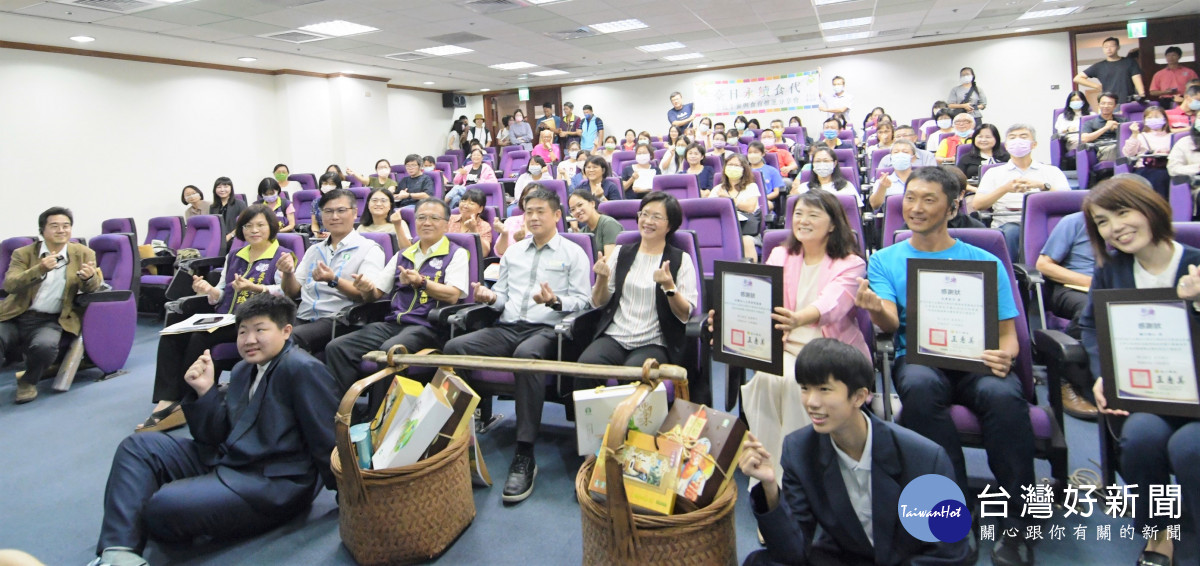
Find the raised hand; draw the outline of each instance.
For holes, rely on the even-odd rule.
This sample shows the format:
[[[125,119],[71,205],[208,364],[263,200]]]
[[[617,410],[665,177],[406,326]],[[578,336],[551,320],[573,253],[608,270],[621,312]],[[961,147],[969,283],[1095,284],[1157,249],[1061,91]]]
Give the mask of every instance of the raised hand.
[[[193,275],[193,282],[192,289],[197,294],[207,294],[212,287],[203,277],[197,275]]]
[[[490,304],[494,303],[497,297],[495,293],[489,288],[476,281],[475,283],[472,283],[472,288],[476,304],[477,303],[481,303]]]
[[[597,278],[598,279],[607,279],[611,274],[611,270],[608,264],[607,259],[608,259],[602,251],[598,256],[596,263],[594,264],[593,271]]]
[[[478,217],[474,216],[463,220],[462,225],[465,231],[470,232],[474,232],[476,228]]]
[[[402,216],[399,210],[395,210],[389,215],[388,219],[389,223],[395,224],[402,221]]]
[[[876,187],[876,191],[886,191],[891,186],[892,182],[890,176],[883,176],[878,182]]]
[[[1140,125],[1136,122],[1132,122],[1130,125],[1130,131],[1134,134],[1136,134],[1140,132]]]
[[[775,485],[776,478],[770,455],[752,433],[747,433],[747,437],[743,444],[743,451],[738,464],[741,471],[749,477],[754,478],[766,485]]]
[[[39,268],[43,274],[48,273],[56,268],[58,263],[58,256],[47,256],[40,259]]]
[[[327,266],[323,261],[318,261],[312,272],[312,278],[317,281],[327,282],[335,279],[335,275],[332,269]]]
[[[77,272],[77,275],[82,282],[88,280],[96,274],[96,263],[92,261],[90,262],[85,262]]]
[[[364,276],[362,273],[357,273],[352,276],[352,284],[359,293],[365,297],[371,297],[376,288],[372,281]]]
[[[213,385],[215,380],[213,363],[211,357],[210,351],[206,349],[202,355],[189,367],[184,377],[186,382],[197,392],[198,396],[202,397],[210,390]]]
[[[539,291],[533,295],[533,300],[538,304],[552,304],[556,298],[554,291],[552,290],[547,282],[541,282]]]
[[[527,234],[526,230],[524,226],[523,226],[513,234],[513,241],[520,241],[524,239]]]
[[[502,234],[505,232],[505,228],[503,224],[499,218],[495,218],[492,223],[492,229],[498,234]]]
[[[669,260],[663,262],[658,270],[654,271],[652,275],[654,282],[665,289],[674,289],[675,285],[673,278],[670,271],[670,264]]]
[[[1196,301],[1200,299],[1200,267],[1193,265],[1188,265],[1188,274],[1180,278],[1177,287],[1177,293],[1180,299]]]
[[[859,286],[855,296],[855,305],[870,312],[881,312],[883,309],[883,303],[879,296],[873,291],[870,288],[868,280],[862,278],[858,278]]]
[[[292,254],[285,254],[276,262],[276,267],[279,272],[285,274],[294,274],[296,265]]]

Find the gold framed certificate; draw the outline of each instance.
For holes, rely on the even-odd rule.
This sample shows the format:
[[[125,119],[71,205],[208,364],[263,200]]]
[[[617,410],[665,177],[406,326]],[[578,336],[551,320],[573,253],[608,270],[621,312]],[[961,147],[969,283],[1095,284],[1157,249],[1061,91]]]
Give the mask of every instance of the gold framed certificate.
[[[990,374],[991,370],[981,359],[984,351],[999,349],[997,264],[989,261],[930,259],[908,259],[907,271],[906,339],[907,345],[907,363],[978,373]]]
[[[714,266],[714,287],[717,314],[714,321],[714,339],[713,360],[736,366],[783,376],[783,331],[775,329],[771,316],[775,306],[783,304],[783,267],[739,262],[715,261]]]
[[[1200,354],[1195,339],[1198,328],[1190,301],[1179,299],[1174,288],[1158,289],[1114,289],[1093,291],[1093,297],[1101,368],[1107,405],[1114,409],[1195,418],[1200,418],[1200,393],[1196,372],[1200,364]]]

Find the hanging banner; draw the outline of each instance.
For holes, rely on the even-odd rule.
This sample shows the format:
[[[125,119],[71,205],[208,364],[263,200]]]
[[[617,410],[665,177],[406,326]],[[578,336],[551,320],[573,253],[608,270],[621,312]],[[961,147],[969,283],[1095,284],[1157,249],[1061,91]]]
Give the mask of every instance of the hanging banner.
[[[714,117],[792,111],[817,110],[820,101],[819,72],[815,71],[776,76],[720,81],[696,81],[693,86],[696,115]]]

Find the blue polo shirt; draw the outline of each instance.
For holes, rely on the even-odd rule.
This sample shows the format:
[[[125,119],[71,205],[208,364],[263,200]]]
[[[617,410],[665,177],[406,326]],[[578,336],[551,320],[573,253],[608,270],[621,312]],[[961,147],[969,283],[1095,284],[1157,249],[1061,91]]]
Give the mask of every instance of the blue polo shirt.
[[[1089,276],[1093,275],[1095,264],[1094,253],[1086,230],[1083,212],[1081,211],[1064,216],[1055,227],[1039,253],[1048,257],[1056,263],[1071,271]]]

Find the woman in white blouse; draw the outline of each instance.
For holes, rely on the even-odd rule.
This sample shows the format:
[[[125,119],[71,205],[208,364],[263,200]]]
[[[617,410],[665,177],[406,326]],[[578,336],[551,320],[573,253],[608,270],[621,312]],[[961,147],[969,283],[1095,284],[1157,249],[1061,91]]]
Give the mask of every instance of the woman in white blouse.
[[[1075,150],[1079,146],[1081,126],[1084,121],[1091,118],[1090,107],[1084,95],[1079,91],[1072,91],[1068,96],[1065,107],[1056,120],[1054,126],[1056,136],[1063,140],[1067,151]]]

